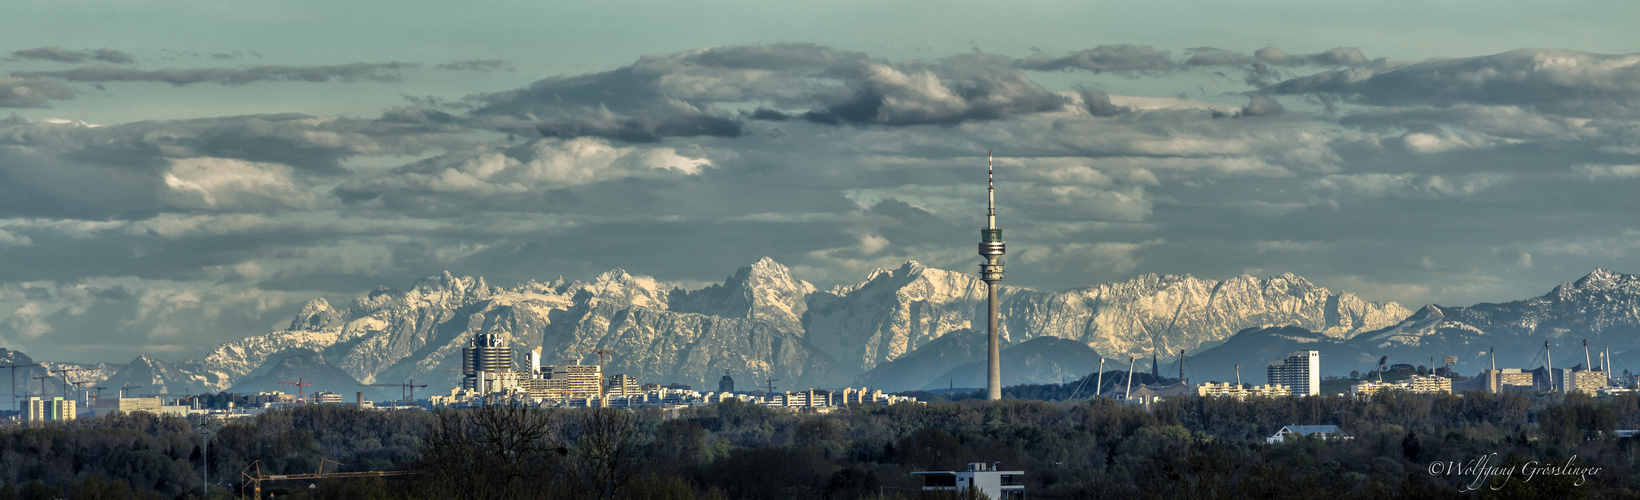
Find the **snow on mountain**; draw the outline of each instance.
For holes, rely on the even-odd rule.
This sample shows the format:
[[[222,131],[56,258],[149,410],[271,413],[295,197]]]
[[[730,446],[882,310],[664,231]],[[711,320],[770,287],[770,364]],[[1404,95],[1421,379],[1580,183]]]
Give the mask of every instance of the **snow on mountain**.
[[[1264,374],[1247,372],[1249,362],[1260,371],[1264,362],[1279,359],[1293,349],[1315,349],[1321,352],[1323,375],[1343,375],[1353,371],[1368,372],[1376,367],[1378,358],[1388,356],[1388,362],[1438,367],[1445,356],[1458,356],[1454,369],[1462,373],[1474,373],[1495,366],[1530,369],[1544,366],[1552,355],[1556,367],[1601,364],[1599,354],[1609,345],[1615,359],[1614,371],[1632,370],[1627,353],[1640,350],[1640,276],[1597,269],[1581,279],[1559,285],[1545,295],[1512,302],[1478,304],[1467,307],[1426,306],[1396,324],[1343,339],[1302,328],[1252,329],[1237,334],[1224,344],[1196,355],[1192,364],[1214,380],[1227,380],[1231,363],[1243,362],[1243,380],[1263,384]],[[1587,354],[1582,347],[1585,339],[1590,347]],[[1549,342],[1551,351],[1545,354],[1544,343]]]
[[[588,281],[527,282],[507,287],[490,286],[483,278],[443,274],[418,281],[407,290],[380,287],[339,308],[322,299],[309,302],[285,329],[224,344],[199,359],[165,363],[143,356],[111,377],[170,390],[219,391],[267,373],[290,352],[317,351],[324,363],[363,383],[416,381],[449,388],[459,377],[459,352],[476,333],[498,334],[520,353],[540,347],[545,363],[598,362],[587,350],[607,349],[606,374],[626,373],[648,382],[678,382],[704,386],[726,370],[754,379],[781,378],[787,386],[843,386],[873,367],[909,354],[950,332],[984,326],[985,284],[971,275],[907,263],[895,269],[878,269],[862,282],[821,291],[767,257],[737,271],[723,282],[694,291],[615,268]],[[1204,349],[1247,327],[1299,325],[1338,339],[1395,324],[1410,313],[1398,304],[1366,302],[1348,293],[1336,294],[1290,274],[1264,279],[1245,276],[1219,281],[1183,276],[1147,276],[1058,293],[999,286],[1002,339],[1016,344],[1040,337],[1063,337],[1112,356]]]
[[[1614,354],[1640,348],[1640,276],[1597,269],[1578,280],[1561,284],[1542,296],[1504,303],[1484,303],[1466,307],[1427,306],[1415,314],[1392,326],[1362,335],[1351,342],[1362,349],[1391,356],[1392,361],[1428,365],[1430,356],[1459,355],[1458,369],[1472,371],[1489,367],[1492,361],[1489,349],[1495,349],[1498,366],[1529,368],[1542,365],[1546,357],[1543,352],[1544,342],[1549,342],[1557,360],[1567,360],[1563,366],[1586,363],[1581,343],[1587,339],[1591,352],[1601,351],[1608,343]],[[1590,353],[1588,363],[1599,364],[1598,355]]]
[[[1289,273],[1267,279],[1244,276],[1218,281],[1184,276],[1148,274],[1126,281],[1061,292],[1045,292],[999,286],[999,336],[1016,343],[1045,335],[1078,340],[1110,356],[1148,356],[1151,352],[1172,353],[1209,347],[1248,327],[1299,326],[1341,339],[1396,323],[1411,312],[1394,302],[1366,302],[1349,293],[1336,294]],[[974,276],[930,268],[911,262],[895,270],[880,270],[865,282],[818,295],[805,318],[809,341],[836,359],[865,370],[914,350],[946,332],[961,328],[984,329],[985,285]]]

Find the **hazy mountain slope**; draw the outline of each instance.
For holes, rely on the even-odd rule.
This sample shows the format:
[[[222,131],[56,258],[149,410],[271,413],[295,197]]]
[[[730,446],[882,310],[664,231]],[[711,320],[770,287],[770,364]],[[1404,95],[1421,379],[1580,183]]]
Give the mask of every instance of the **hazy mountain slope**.
[[[362,387],[360,382],[326,361],[320,352],[308,350],[294,350],[279,354],[264,373],[248,377],[236,383],[229,391],[240,394],[277,391],[298,395],[297,386],[280,384],[283,382],[293,382],[312,383],[301,391],[309,395],[319,392],[333,392],[342,394],[347,402],[354,402],[357,392],[365,392],[368,400],[396,399],[399,393],[397,389],[389,391],[374,387]],[[391,397],[383,397],[390,392]]]
[[[944,378],[954,368],[977,359],[984,360],[987,354],[986,334],[968,329],[951,331],[927,343],[917,350],[888,362],[878,364],[872,369],[860,375],[853,385],[870,387],[893,391],[919,389]]]
[[[1028,384],[1059,384],[1078,379],[1098,370],[1100,356],[1096,351],[1077,341],[1053,337],[1038,337],[1011,346],[1001,351],[1000,356],[1002,382],[1004,386]],[[985,353],[982,349],[978,356],[915,388],[922,389],[937,389],[951,387],[986,387]]]
[[[967,274],[930,268],[911,261],[894,270],[877,270],[860,283],[819,291],[778,263],[764,258],[737,271],[720,284],[693,291],[616,268],[589,281],[526,282],[507,287],[490,286],[483,278],[444,274],[420,280],[408,289],[379,288],[340,307],[323,300],[310,301],[285,329],[223,344],[203,358],[167,363],[143,356],[109,378],[171,391],[220,391],[265,373],[287,352],[316,351],[331,366],[362,382],[419,380],[445,391],[459,379],[459,352],[475,334],[494,332],[522,353],[540,346],[546,362],[599,362],[588,350],[608,349],[606,372],[629,374],[648,382],[679,382],[705,386],[726,370],[757,379],[780,378],[786,386],[843,386],[878,364],[897,359],[950,332],[983,325],[984,283]],[[1244,276],[1221,282],[1190,277],[1145,275],[1132,280],[1061,292],[1000,287],[1002,338],[1017,344],[1036,337],[1064,337],[1116,357],[1213,346],[1241,328],[1295,324],[1341,338],[1398,322],[1407,312],[1395,303],[1366,303],[1349,294],[1336,294],[1289,274],[1265,280]]]

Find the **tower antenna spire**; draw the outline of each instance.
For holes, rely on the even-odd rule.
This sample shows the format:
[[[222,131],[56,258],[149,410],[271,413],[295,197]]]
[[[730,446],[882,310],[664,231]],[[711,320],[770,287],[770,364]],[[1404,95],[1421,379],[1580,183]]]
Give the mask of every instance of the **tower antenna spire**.
[[[1001,400],[1000,359],[998,324],[998,309],[997,284],[1004,279],[1002,256],[1005,252],[1005,244],[1002,238],[1002,229],[996,225],[994,186],[994,153],[988,150],[988,189],[987,224],[981,231],[982,238],[977,251],[986,261],[980,264],[980,277],[987,285],[987,297],[988,325],[987,329],[988,353],[988,371],[987,400]]]
[[[993,152],[988,151],[988,200],[987,223],[987,228],[996,228],[995,211],[994,182],[994,159]]]

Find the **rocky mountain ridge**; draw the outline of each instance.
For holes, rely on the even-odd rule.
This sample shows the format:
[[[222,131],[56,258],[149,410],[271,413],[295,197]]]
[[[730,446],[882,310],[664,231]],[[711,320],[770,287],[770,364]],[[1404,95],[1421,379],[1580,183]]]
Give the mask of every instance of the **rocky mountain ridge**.
[[[203,358],[166,363],[143,356],[111,376],[110,380],[181,391],[221,391],[270,371],[273,363],[296,351],[319,351],[325,363],[361,383],[395,383],[413,379],[447,389],[458,379],[459,351],[477,333],[499,334],[521,353],[539,347],[547,363],[598,361],[585,350],[608,349],[606,373],[627,373],[645,381],[688,383],[703,387],[726,372],[748,380],[782,379],[785,386],[842,387],[876,365],[907,355],[947,333],[984,324],[984,284],[973,276],[908,262],[896,269],[877,269],[862,282],[820,290],[767,257],[736,272],[720,284],[692,290],[615,268],[588,281],[530,281],[506,287],[491,286],[481,277],[454,276],[448,272],[418,281],[406,291],[380,287],[340,307],[321,299],[309,302],[285,329],[220,345]],[[1342,339],[1396,324],[1411,313],[1398,304],[1367,302],[1347,293],[1334,293],[1289,273],[1266,279],[1242,276],[1220,281],[1186,276],[1143,275],[1127,281],[1058,292],[1000,286],[1001,335],[1014,344],[1047,335],[1075,341],[1112,356],[1205,349],[1248,327],[1299,326]]]

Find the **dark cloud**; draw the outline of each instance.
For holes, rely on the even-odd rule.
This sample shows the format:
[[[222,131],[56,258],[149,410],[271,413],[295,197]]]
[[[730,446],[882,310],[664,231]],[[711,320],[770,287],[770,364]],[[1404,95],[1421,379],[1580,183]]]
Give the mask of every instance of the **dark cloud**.
[[[290,114],[143,122],[101,127],[73,123],[37,122],[15,119],[0,122],[0,217],[60,217],[102,219],[146,218],[165,211],[273,212],[311,208],[319,202],[310,183],[346,173],[341,161],[356,156],[416,154],[427,149],[465,144],[451,135],[467,129],[422,122],[396,122],[390,119],[329,118]]]
[[[54,46],[43,46],[36,48],[17,51],[13,52],[13,56],[21,59],[50,61],[70,63],[79,63],[84,62],[88,59],[117,64],[129,64],[134,61],[129,54],[116,50],[104,48],[91,51],[72,51]]]
[[[1150,74],[1163,72],[1173,69],[1176,65],[1172,60],[1168,51],[1160,51],[1148,45],[1113,44],[1098,46],[1094,48],[1068,54],[1057,58],[1038,53],[1015,62],[1015,66],[1022,69],[1038,71],[1053,71],[1077,69],[1100,73],[1105,72]]]
[[[1269,88],[1271,92],[1279,94],[1332,94],[1357,103],[1381,106],[1426,105],[1449,106],[1464,103],[1520,106],[1544,112],[1585,117],[1640,117],[1640,55],[1603,55],[1565,50],[1521,49],[1489,56],[1434,60],[1392,67],[1363,67],[1338,70],[1287,80]]]
[[[1367,59],[1359,49],[1352,47],[1339,47],[1326,51],[1310,54],[1291,55],[1276,47],[1265,47],[1255,52],[1254,56],[1259,60],[1268,64],[1282,66],[1360,66],[1372,63],[1383,64],[1383,59],[1373,61]]]
[[[0,107],[15,108],[44,108],[49,107],[49,100],[61,100],[74,98],[75,94],[68,88],[53,80],[30,77],[8,76],[0,76]]]
[[[810,122],[833,125],[947,125],[1063,109],[1066,100],[1005,66],[1008,58],[975,53],[928,63],[917,62],[894,64],[873,61],[863,55],[804,44],[779,45],[722,47],[644,57],[633,65],[608,72],[543,80],[526,89],[471,97],[486,104],[469,114],[475,126],[526,136],[567,138],[593,136],[632,142],[655,142],[668,137],[736,137],[744,134],[744,119],[777,121],[800,117]],[[721,107],[726,103],[760,105],[751,113],[732,112]]]
[[[112,49],[102,48],[92,52],[92,58],[99,61],[117,64],[129,64],[134,62],[131,56],[126,53]]]
[[[459,60],[437,65],[437,69],[448,71],[470,71],[481,72],[504,71],[517,71],[513,64],[507,61],[498,59],[480,59],[478,60]]]
[[[1110,100],[1110,96],[1106,93],[1094,90],[1084,89],[1078,92],[1082,100],[1082,106],[1090,115],[1104,117],[1115,116],[1130,111],[1128,108],[1114,105]]]
[[[83,82],[158,82],[181,86],[202,83],[215,83],[225,85],[243,85],[257,82],[278,81],[326,82],[334,80],[345,82],[367,81],[386,82],[398,82],[404,80],[403,71],[417,69],[419,64],[398,62],[383,63],[355,63],[327,66],[254,66],[245,68],[170,68],[151,70],[105,66],[85,67],[61,71],[17,72],[12,75],[52,78]]]
[[[353,156],[416,154],[429,148],[461,144],[447,135],[465,132],[465,128],[422,121],[408,122],[390,114],[378,119],[323,117],[292,113],[162,121],[146,121],[103,127],[56,123],[17,121],[0,123],[0,147],[13,146],[30,151],[94,163],[154,170],[168,165],[168,159],[202,157],[230,158],[256,162],[278,163],[314,173],[339,173],[342,159]]]
[[[1244,66],[1254,63],[1254,58],[1243,53],[1210,47],[1199,47],[1185,51],[1191,55],[1183,64],[1187,66]]]

